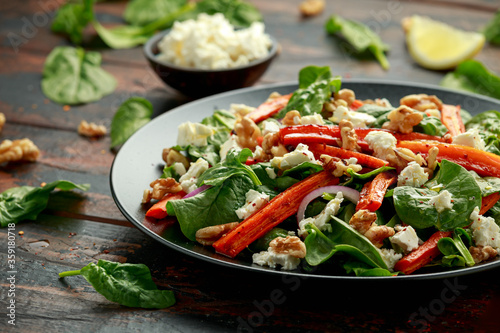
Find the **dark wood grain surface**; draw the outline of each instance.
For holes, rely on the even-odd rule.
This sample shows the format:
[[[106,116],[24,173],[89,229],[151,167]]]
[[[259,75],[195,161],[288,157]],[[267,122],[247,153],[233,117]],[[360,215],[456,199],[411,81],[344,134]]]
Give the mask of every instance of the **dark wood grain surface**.
[[[1,228],[0,331],[40,332],[236,332],[415,331],[497,331],[500,302],[499,270],[443,280],[398,283],[388,282],[320,282],[308,279],[271,277],[217,266],[180,254],[153,241],[132,226],[120,213],[111,196],[108,178],[115,152],[109,149],[109,136],[95,141],[79,136],[76,129],[82,119],[109,126],[117,107],[130,96],[143,96],[152,102],[155,116],[190,101],[164,85],[148,66],[140,47],[127,50],[99,49],[103,56],[103,67],[118,80],[117,91],[97,102],[68,108],[50,101],[43,95],[40,86],[42,68],[46,57],[56,45],[69,45],[68,40],[50,32],[50,21],[62,0],[21,0],[0,3],[0,110],[7,118],[0,140],[29,137],[41,149],[41,158],[35,163],[15,163],[0,165],[0,192],[15,186],[34,185],[62,179],[91,184],[89,192],[54,193],[48,207],[36,221],[21,222],[15,227],[16,261],[15,299],[16,303],[16,326],[9,325],[7,302],[10,285],[7,265],[7,229]],[[307,65],[329,65],[334,73],[347,77],[438,84],[445,73],[422,69],[413,62],[407,52],[400,23],[403,17],[414,14],[426,15],[468,30],[479,30],[500,6],[500,1],[487,0],[433,1],[375,1],[369,0],[327,1],[327,9],[320,15],[303,20],[298,11],[298,0],[253,0],[254,4],[262,11],[268,32],[277,38],[282,48],[281,54],[257,84],[296,81],[298,70]],[[122,307],[98,295],[81,276],[58,280],[58,272],[79,268],[98,259],[149,265],[157,286],[175,291],[178,304],[165,310],[148,310]],[[391,47],[389,58],[392,67],[386,72],[374,61],[354,58],[346,53],[339,42],[325,33],[323,26],[327,18],[334,13],[369,24]],[[126,2],[112,1],[97,4],[96,10],[102,22],[119,22]],[[500,48],[486,45],[477,58],[493,71],[500,73]],[[13,42],[13,36],[21,37],[22,44]]]

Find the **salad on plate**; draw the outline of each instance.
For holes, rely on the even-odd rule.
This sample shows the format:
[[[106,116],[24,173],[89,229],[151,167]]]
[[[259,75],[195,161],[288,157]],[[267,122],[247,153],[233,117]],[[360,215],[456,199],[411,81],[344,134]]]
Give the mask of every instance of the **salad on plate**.
[[[458,105],[448,105],[437,96],[417,93],[402,97],[398,105],[393,105],[382,96],[369,100],[357,100],[355,91],[341,88],[341,77],[334,77],[328,67],[309,66],[299,72],[299,89],[284,95],[272,93],[266,101],[256,101],[257,107],[233,103],[228,110],[218,110],[198,123],[184,122],[178,128],[177,145],[165,148],[161,154],[165,163],[162,175],[144,191],[143,202],[146,217],[154,221],[174,217],[185,237],[228,257],[239,257],[258,265],[284,270],[310,272],[317,269],[335,274],[362,276],[391,276],[424,272],[429,269],[447,270],[473,266],[496,258],[500,247],[500,228],[497,223],[500,218],[500,126],[500,112],[491,110],[472,116]]]

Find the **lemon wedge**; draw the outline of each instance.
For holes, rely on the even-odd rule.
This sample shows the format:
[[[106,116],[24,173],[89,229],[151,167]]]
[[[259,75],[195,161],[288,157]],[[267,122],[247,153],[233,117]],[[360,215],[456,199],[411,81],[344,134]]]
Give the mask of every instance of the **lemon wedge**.
[[[457,29],[444,23],[425,17],[415,15],[408,19],[404,19],[402,23],[406,33],[406,40],[409,52],[413,59],[420,65],[425,68],[436,70],[442,70],[454,68],[460,63],[465,60],[473,58],[482,48],[485,42],[484,34],[476,32],[469,32]]]

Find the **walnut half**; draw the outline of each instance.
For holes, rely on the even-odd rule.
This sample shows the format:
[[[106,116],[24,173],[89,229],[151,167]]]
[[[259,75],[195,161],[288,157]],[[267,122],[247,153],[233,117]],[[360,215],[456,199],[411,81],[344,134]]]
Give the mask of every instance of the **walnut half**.
[[[195,235],[196,240],[201,244],[206,246],[211,245],[237,226],[240,222],[233,222],[229,223],[206,227],[198,230]]]
[[[0,164],[6,162],[24,161],[33,162],[37,160],[40,154],[38,147],[29,139],[25,138],[23,139],[13,141],[9,140],[4,140],[0,145]]]
[[[306,247],[299,237],[295,236],[287,236],[286,238],[280,237],[275,238],[269,243],[269,247],[276,253],[283,254],[287,254],[294,257],[299,258],[304,258],[306,255]]]
[[[0,132],[1,132],[6,121],[6,118],[4,114],[0,112]]]

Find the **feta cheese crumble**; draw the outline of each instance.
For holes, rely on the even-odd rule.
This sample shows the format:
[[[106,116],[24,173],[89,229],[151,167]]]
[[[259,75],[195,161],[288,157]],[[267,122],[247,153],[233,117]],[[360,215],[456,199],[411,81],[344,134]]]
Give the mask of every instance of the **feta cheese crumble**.
[[[396,148],[397,140],[393,135],[387,132],[383,131],[372,131],[366,135],[364,139],[368,144],[370,148],[374,151],[374,156],[382,159],[386,159],[386,155],[393,154],[393,150]]]
[[[479,214],[479,207],[475,207],[473,211],[470,216],[470,218],[473,222],[471,226],[473,231],[472,235],[475,243],[478,246],[490,246],[496,249],[500,249],[500,228],[492,217],[486,217]]]
[[[391,272],[394,271],[394,267],[397,262],[402,258],[402,254],[401,253],[397,253],[392,249],[379,249],[382,258]]]
[[[274,121],[266,120],[262,122],[262,136],[264,136],[267,134],[272,133],[276,133],[280,131],[280,127],[278,123]]]
[[[178,128],[177,145],[182,146],[192,145],[197,146],[206,146],[208,137],[209,137],[215,132],[211,127],[204,125],[200,123],[193,123],[189,121],[179,125]]]
[[[315,163],[316,161],[312,152],[309,151],[307,145],[301,143],[297,145],[294,151],[286,154],[282,157],[274,157],[271,161],[271,165],[282,170],[286,170],[294,167],[304,162],[311,162]]]
[[[433,205],[438,212],[441,213],[445,210],[450,210],[453,208],[452,195],[449,191],[445,190],[441,190],[438,195],[431,197],[429,201],[428,202],[429,205]]]
[[[264,33],[265,27],[262,22],[254,22],[249,28],[236,30],[221,13],[210,15],[203,13],[194,20],[176,21],[171,30],[158,44],[159,51],[158,60],[185,67],[203,69],[215,69],[232,68],[248,64],[252,61],[264,57],[268,54],[271,43],[270,37]]]
[[[321,213],[313,217],[306,218],[299,222],[299,226],[298,233],[299,236],[306,236],[307,234],[305,227],[308,224],[313,224],[321,231],[327,230],[332,227],[327,223],[330,219],[330,215],[335,215],[338,213],[341,204],[343,200],[343,192],[338,192],[335,198],[329,201]]]
[[[337,107],[333,114],[329,119],[333,122],[338,123],[343,119],[351,121],[354,127],[361,128],[365,128],[372,123],[376,121],[376,118],[368,114],[360,112],[352,111],[342,105]]]
[[[262,207],[267,203],[268,203],[270,199],[269,195],[250,189],[246,194],[246,203],[242,207],[238,208],[235,212],[239,219],[243,220],[247,218]]]
[[[429,176],[421,166],[414,161],[412,161],[404,168],[398,176],[398,181],[397,186],[405,186],[419,187],[423,185],[428,180]]]
[[[193,191],[197,188],[196,184],[199,176],[209,168],[209,165],[207,161],[201,158],[200,158],[194,163],[192,163],[186,173],[179,178],[179,182],[184,192],[189,193]]]
[[[390,242],[403,250],[404,253],[408,253],[418,248],[419,244],[419,239],[413,227],[409,226],[404,226],[398,225],[393,228],[397,231],[395,235],[389,238]]]
[[[262,251],[259,253],[254,253],[252,256],[252,263],[262,266],[268,266],[272,268],[276,268],[279,264],[282,270],[293,270],[297,268],[300,263],[301,258],[297,258],[289,254],[277,253],[270,248],[269,247],[268,251]]]
[[[301,117],[300,122],[301,125],[315,124],[316,125],[323,125],[325,124],[322,116],[320,115],[322,114],[316,114],[312,115],[306,116]]]
[[[485,143],[483,139],[481,137],[478,129],[471,129],[463,133],[458,135],[454,137],[452,143],[455,144],[472,147],[480,150],[484,150],[485,148]]]
[[[241,151],[242,149],[238,143],[236,135],[231,135],[229,139],[221,145],[219,152],[220,157],[222,162],[223,161],[224,161],[229,151],[233,149],[237,151]]]

